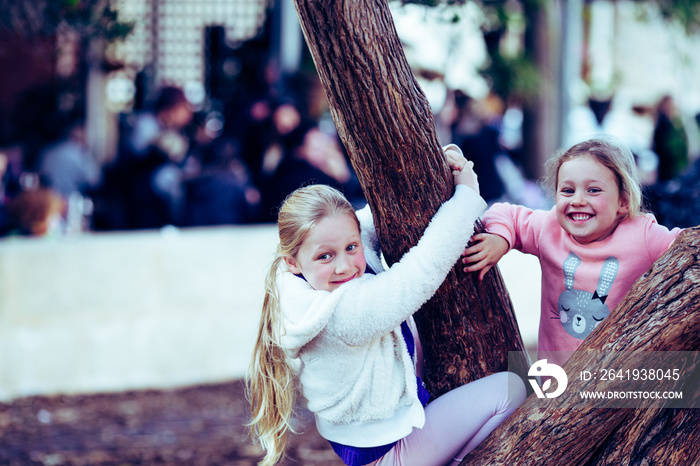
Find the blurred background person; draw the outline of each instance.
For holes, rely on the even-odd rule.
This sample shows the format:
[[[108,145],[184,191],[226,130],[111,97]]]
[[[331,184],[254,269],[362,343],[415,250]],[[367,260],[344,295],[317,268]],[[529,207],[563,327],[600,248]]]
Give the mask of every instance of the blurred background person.
[[[192,121],[194,112],[190,103],[181,88],[167,85],[159,91],[151,109],[131,115],[122,129],[122,141],[117,159],[110,168],[108,192],[106,196],[121,198],[124,217],[111,220],[129,229],[158,228],[168,224],[178,225],[182,222],[185,196],[182,182],[190,167],[188,157],[191,142],[187,129]]]
[[[269,117],[269,124],[265,124],[255,135],[262,142],[258,181],[262,196],[262,221],[276,221],[276,210],[289,193],[300,187],[309,184],[326,184],[339,188],[353,204],[363,204],[364,197],[358,180],[335,133],[329,134],[322,131],[316,120],[306,117],[297,100],[288,96],[275,105]]]
[[[689,162],[688,153],[688,144],[687,135],[677,110],[673,97],[667,94],[660,99],[656,107],[657,118],[653,134],[653,149],[659,157],[658,176],[658,182],[666,182],[681,175],[687,167]]]
[[[259,221],[261,205],[261,194],[255,183],[248,167],[242,158],[239,140],[235,136],[220,134],[224,124],[224,116],[217,111],[196,113],[190,154],[191,163],[197,167],[184,182],[185,196],[185,212],[183,222],[183,226],[204,226],[249,223]]]
[[[22,192],[10,199],[7,204],[8,222],[8,235],[15,235],[39,237],[62,235],[64,229],[64,220],[67,206],[65,200],[56,192],[49,188],[38,188]]]
[[[101,168],[99,164],[90,152],[86,142],[84,122],[81,118],[72,118],[67,123],[64,137],[58,141],[43,148],[39,155],[39,172],[44,184],[60,194],[67,200],[74,192],[84,196],[90,196],[92,191],[99,185],[101,178]]]

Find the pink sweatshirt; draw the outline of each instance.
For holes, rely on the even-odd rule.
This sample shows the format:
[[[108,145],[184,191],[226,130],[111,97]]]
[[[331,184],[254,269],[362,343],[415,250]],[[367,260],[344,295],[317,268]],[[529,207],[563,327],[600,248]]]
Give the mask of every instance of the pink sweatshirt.
[[[615,309],[635,282],[670,246],[681,230],[676,228],[670,231],[657,223],[653,215],[648,214],[621,222],[610,237],[586,245],[576,242],[557,222],[554,208],[548,211],[534,210],[506,203],[497,203],[487,210],[483,219],[487,231],[505,237],[510,247],[538,257],[542,271],[542,293],[538,343],[538,358],[562,365],[597,325]]]

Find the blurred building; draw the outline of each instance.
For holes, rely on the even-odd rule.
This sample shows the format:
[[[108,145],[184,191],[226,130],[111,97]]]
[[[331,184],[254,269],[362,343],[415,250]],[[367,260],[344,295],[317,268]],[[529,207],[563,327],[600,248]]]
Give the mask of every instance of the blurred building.
[[[126,21],[134,21],[135,27],[131,35],[122,43],[117,43],[108,52],[110,59],[125,64],[125,68],[110,75],[106,94],[111,106],[122,109],[134,104],[139,105],[134,83],[139,72],[145,74],[147,92],[165,85],[175,85],[186,89],[189,98],[196,102],[202,102],[206,96],[205,84],[211,68],[207,59],[215,33],[211,26],[219,26],[226,35],[222,38],[227,46],[235,47],[261,33],[268,11],[268,2],[261,0],[202,0],[195,2],[183,0],[120,0],[119,14]],[[239,71],[237,62],[231,61],[223,64],[225,73],[234,74]]]

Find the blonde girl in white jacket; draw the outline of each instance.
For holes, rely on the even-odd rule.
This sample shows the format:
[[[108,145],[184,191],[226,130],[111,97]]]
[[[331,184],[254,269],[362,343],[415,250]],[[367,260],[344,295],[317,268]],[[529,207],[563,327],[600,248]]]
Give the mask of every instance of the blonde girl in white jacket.
[[[352,466],[368,464],[427,466],[458,462],[525,400],[524,384],[517,376],[507,373],[496,373],[451,391],[428,403],[430,396],[420,381],[421,350],[412,315],[435,293],[469,241],[474,223],[487,205],[478,194],[478,181],[471,162],[467,161],[454,144],[444,148],[456,183],[455,195],[436,212],[419,243],[386,271],[382,265],[371,215],[367,208],[356,213],[340,192],[323,185],[306,186],[291,194],[280,209],[278,223],[280,243],[267,280],[259,331],[247,383],[255,433],[266,452],[262,465],[274,464],[283,457],[293,412],[296,377],[319,431],[345,463]]]

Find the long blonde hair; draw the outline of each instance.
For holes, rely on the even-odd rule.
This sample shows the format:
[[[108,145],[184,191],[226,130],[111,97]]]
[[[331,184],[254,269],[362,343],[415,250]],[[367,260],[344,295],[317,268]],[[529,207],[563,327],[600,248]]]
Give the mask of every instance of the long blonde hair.
[[[339,191],[326,185],[311,185],[296,190],[286,198],[278,214],[279,245],[265,281],[265,291],[258,334],[247,378],[247,396],[251,405],[252,417],[250,425],[266,453],[260,464],[267,466],[275,463],[283,457],[287,441],[287,431],[294,431],[291,424],[294,412],[296,386],[294,372],[280,343],[284,330],[280,307],[277,277],[285,258],[296,258],[298,251],[314,226],[325,217],[340,214],[352,215],[359,226],[353,207]]]
[[[600,135],[574,145],[567,150],[561,150],[548,160],[546,164],[546,184],[552,192],[556,193],[559,169],[563,163],[580,156],[591,156],[600,163],[611,170],[617,180],[620,196],[626,198],[629,204],[629,211],[625,217],[633,218],[643,213],[642,194],[641,184],[638,174],[633,154],[627,146],[616,138],[609,135]]]

